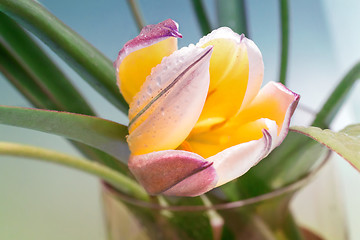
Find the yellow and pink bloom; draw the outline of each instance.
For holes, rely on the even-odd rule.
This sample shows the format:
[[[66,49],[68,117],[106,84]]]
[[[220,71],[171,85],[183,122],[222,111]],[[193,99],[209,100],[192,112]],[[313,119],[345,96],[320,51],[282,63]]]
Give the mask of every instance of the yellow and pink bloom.
[[[117,79],[120,90],[129,105],[129,135],[127,139],[131,153],[128,165],[132,173],[150,194],[161,194],[184,196],[197,196],[226,183],[244,174],[280,144],[287,134],[291,117],[299,100],[299,95],[289,90],[279,83],[270,82],[261,89],[264,69],[261,53],[257,46],[243,35],[238,35],[228,28],[219,28],[203,38],[196,44],[177,50],[177,38],[181,37],[177,23],[169,19],[161,23],[145,27],[138,36],[125,44],[116,61]]]

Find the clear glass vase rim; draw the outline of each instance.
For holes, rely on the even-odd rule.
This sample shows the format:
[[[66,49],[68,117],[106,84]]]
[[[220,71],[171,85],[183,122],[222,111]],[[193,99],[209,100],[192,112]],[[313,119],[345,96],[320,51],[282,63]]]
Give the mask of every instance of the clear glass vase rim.
[[[103,191],[107,191],[121,200],[135,206],[157,210],[182,211],[196,211],[219,210],[237,208],[250,205],[256,203],[280,196],[285,193],[289,193],[298,189],[303,186],[311,180],[320,170],[328,161],[332,152],[329,149],[326,154],[317,166],[316,166],[305,175],[301,178],[294,182],[290,184],[267,193],[253,197],[237,201],[224,203],[216,204],[210,206],[198,205],[170,206],[163,206],[155,203],[147,202],[127,196],[127,195],[118,191],[108,184],[103,181]]]

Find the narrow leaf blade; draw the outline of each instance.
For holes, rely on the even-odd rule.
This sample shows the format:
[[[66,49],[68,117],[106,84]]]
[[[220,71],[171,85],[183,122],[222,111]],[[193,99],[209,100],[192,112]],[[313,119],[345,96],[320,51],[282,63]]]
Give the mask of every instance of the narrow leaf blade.
[[[131,9],[132,14],[135,21],[140,32],[145,25],[146,25],[145,22],[144,18],[141,12],[141,10],[137,1],[138,0],[128,0],[128,3]]]
[[[191,3],[192,1],[193,8],[195,12],[199,25],[204,36],[211,32],[211,26],[202,0],[192,0]]]
[[[62,110],[89,115],[94,114],[91,108],[66,76],[37,44],[18,24],[5,14],[0,12],[0,43],[0,50],[6,59],[1,59],[2,65],[0,69],[9,79],[22,93],[27,92],[27,97],[35,106],[55,110]],[[35,99],[41,102],[34,101]]]
[[[0,0],[0,11],[2,11],[19,21],[24,26],[38,37],[58,54],[70,66],[75,70],[96,90],[115,106],[125,113],[128,109],[128,105],[120,94],[115,82],[115,70],[110,60],[84,39],[72,30],[48,11],[35,0],[22,0],[12,1]]]
[[[4,106],[0,106],[0,124],[4,124],[36,130],[65,137],[73,140],[78,141],[108,153],[122,162],[126,163],[129,156],[128,144],[126,143],[127,127],[123,125],[114,122],[99,118],[65,112],[50,111],[27,108]]]
[[[281,54],[280,73],[279,80],[282,84],[286,85],[286,79],[287,71],[288,59],[289,39],[289,7],[288,0],[279,0],[280,2],[281,32]]]
[[[323,128],[328,128],[330,124],[345,101],[348,95],[356,81],[360,78],[360,62],[356,63],[350,70],[339,83],[336,87],[320,110],[312,124],[313,126]]]
[[[296,126],[291,128],[291,130],[305,135],[312,138],[337,153],[350,163],[353,167],[360,171],[360,124],[356,124],[347,127],[343,130],[339,132],[333,132],[332,130],[326,129],[325,130],[315,127],[310,127]]]
[[[231,28],[231,29],[239,34],[244,33],[249,39],[249,35],[247,23],[246,10],[245,1],[243,0],[217,0],[217,13],[220,27],[222,26],[226,26]]]

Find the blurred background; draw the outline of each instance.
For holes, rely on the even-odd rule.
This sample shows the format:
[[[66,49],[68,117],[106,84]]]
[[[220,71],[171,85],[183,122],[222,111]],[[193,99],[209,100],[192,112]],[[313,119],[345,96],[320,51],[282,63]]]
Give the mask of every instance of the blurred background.
[[[0,157],[0,239],[19,239],[24,240],[53,239],[101,240],[106,239],[99,184],[96,178],[74,170],[32,160],[7,157]],[[288,73],[288,87],[301,95],[301,103],[315,110],[319,108],[344,74],[360,59],[360,2],[355,0],[336,1],[332,0],[304,1],[289,1],[290,9],[290,43]],[[116,59],[118,52],[126,42],[139,33],[132,16],[126,0],[94,0],[80,1],[64,0],[60,1],[50,0],[39,0],[47,9],[77,32],[112,60]],[[277,81],[279,77],[280,43],[280,34],[279,1],[259,0],[247,0],[246,5],[250,39],[254,40],[262,52],[265,65],[265,75],[264,82]],[[162,0],[154,1],[138,0],[147,24],[155,24],[170,17],[179,23],[183,39],[179,40],[180,47],[197,42],[202,35],[190,1],[170,1]],[[333,180],[328,183],[335,186],[344,203],[344,210],[349,229],[349,239],[360,239],[360,230],[357,226],[360,219],[360,174],[337,156],[333,155],[332,160],[336,170],[333,174]],[[24,129],[0,125],[0,141],[12,141],[44,147],[76,155],[80,154],[63,139],[47,134]],[[49,51],[50,55],[58,62],[77,87],[92,104],[100,116],[115,121],[126,123],[126,118],[87,85],[63,62]],[[357,83],[331,128],[338,130],[351,123],[360,122],[360,85]],[[0,104],[29,107],[31,105],[0,75]],[[212,24],[216,28],[216,3],[210,0],[204,1]]]

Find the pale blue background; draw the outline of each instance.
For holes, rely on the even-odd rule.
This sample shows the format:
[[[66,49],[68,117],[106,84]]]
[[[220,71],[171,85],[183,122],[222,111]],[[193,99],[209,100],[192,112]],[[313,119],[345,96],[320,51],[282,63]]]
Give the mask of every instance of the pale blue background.
[[[0,157],[0,239],[43,240],[41,239],[94,240],[105,239],[101,202],[98,181],[91,176],[72,170],[36,161],[5,157]],[[347,70],[360,59],[360,3],[355,0],[338,1],[332,0],[323,1],[304,0],[290,1],[291,11],[291,37],[288,79],[290,88],[302,95],[301,102],[315,109],[319,108],[336,83]],[[138,31],[132,19],[128,6],[124,0],[113,1],[95,0],[80,1],[66,0],[41,0],[40,2],[58,17],[113,60],[125,42],[137,35]],[[247,1],[251,38],[256,42],[263,54],[265,65],[265,81],[277,80],[278,76],[280,43],[278,1],[260,0]],[[202,37],[189,1],[148,1],[144,0],[140,2],[147,23],[152,24],[171,18],[179,23],[183,39],[179,40],[180,47],[195,42]],[[360,239],[360,231],[357,225],[360,219],[359,193],[360,175],[340,159],[335,159],[339,172],[341,188],[340,192],[345,196],[345,208],[349,222],[351,239]],[[0,125],[0,140],[20,142],[49,148],[73,154],[78,154],[65,140],[47,134]],[[61,65],[98,111],[102,117],[125,123],[125,118],[114,108],[108,104],[81,80],[76,74],[60,61]],[[337,130],[346,124],[360,121],[359,98],[360,86],[356,87],[333,127]],[[20,106],[30,105],[0,76],[0,104]],[[205,1],[213,24],[216,19],[214,1]]]

